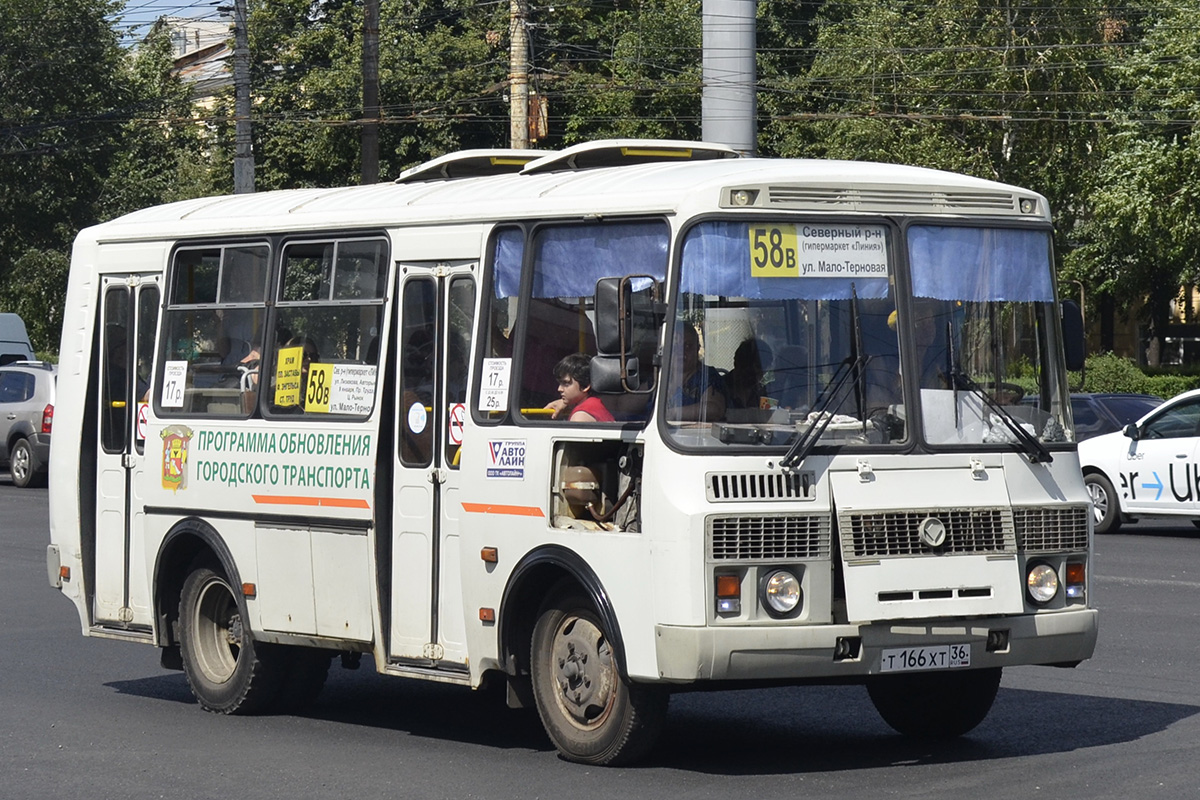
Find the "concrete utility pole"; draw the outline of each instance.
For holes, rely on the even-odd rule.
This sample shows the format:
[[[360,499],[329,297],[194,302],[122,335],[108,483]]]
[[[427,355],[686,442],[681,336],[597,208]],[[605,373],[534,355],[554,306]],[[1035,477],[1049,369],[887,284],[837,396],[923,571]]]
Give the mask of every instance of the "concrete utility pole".
[[[754,155],[756,151],[756,0],[702,0],[702,138],[706,141],[725,144],[746,155]]]
[[[380,0],[364,0],[364,23],[362,60],[363,82],[363,123],[361,133],[361,184],[373,184],[379,181],[379,72],[378,68]]]
[[[234,180],[234,193],[251,193],[255,191],[254,162],[251,133],[250,68],[250,58],[248,42],[246,0],[235,0],[234,11],[234,28],[235,40],[234,63],[235,101],[235,154],[233,166]]]
[[[527,0],[510,0],[510,146],[515,149],[528,149],[530,145],[528,127],[529,89],[528,38],[527,28],[528,8]]]

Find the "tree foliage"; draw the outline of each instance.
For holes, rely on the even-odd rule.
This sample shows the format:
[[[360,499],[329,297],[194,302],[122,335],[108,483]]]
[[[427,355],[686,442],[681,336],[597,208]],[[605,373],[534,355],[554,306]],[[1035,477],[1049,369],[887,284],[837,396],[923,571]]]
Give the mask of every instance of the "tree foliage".
[[[184,161],[175,154],[185,139],[163,124],[163,109],[170,106],[176,114],[187,112],[186,95],[168,92],[160,58],[155,80],[142,67],[145,63],[121,49],[110,19],[116,5],[105,0],[0,0],[0,184],[6,188],[0,195],[0,307],[22,313],[36,349],[43,351],[58,347],[68,250],[77,230],[108,217],[169,198],[177,191],[171,180]]]

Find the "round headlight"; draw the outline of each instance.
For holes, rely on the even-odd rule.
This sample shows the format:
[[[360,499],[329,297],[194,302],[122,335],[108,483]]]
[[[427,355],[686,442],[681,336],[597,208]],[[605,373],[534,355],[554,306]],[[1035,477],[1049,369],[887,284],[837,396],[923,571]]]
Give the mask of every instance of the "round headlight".
[[[1042,604],[1049,602],[1056,596],[1059,586],[1059,577],[1053,568],[1046,564],[1038,564],[1031,567],[1027,575],[1027,590],[1030,597],[1035,603]]]
[[[763,584],[762,594],[765,607],[774,614],[785,615],[792,613],[799,606],[802,595],[800,582],[796,576],[787,570],[777,570],[769,575],[767,579]]]

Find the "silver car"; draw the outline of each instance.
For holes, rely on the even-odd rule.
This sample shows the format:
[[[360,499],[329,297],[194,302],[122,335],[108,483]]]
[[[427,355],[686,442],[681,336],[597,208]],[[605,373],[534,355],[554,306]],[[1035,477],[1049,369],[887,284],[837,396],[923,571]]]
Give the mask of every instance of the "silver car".
[[[0,466],[7,465],[14,484],[22,488],[34,485],[44,485],[47,474],[55,397],[57,367],[44,362],[18,361],[0,367]]]

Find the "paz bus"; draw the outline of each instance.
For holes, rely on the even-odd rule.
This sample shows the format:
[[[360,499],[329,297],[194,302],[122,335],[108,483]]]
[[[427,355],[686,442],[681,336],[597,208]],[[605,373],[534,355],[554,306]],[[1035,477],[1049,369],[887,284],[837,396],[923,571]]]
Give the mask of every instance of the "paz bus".
[[[986,718],[1007,665],[1074,666],[1093,655],[1098,619],[1090,598],[1091,515],[1076,453],[1065,375],[1081,337],[1077,311],[1057,299],[1048,203],[1036,192],[942,171],[872,163],[744,158],[720,144],[614,139],[551,152],[465,150],[408,170],[390,184],[211,197],[149,208],[82,231],[74,246],[62,339],[56,429],[52,470],[48,578],[76,607],[83,634],[159,647],[163,666],[182,670],[200,706],[216,713],[249,713],[301,708],[318,696],[334,658],[351,667],[365,656],[379,673],[477,687],[500,684],[511,707],[535,707],[553,744],[567,760],[625,764],[647,753],[662,728],[672,691],[828,682],[864,684],[883,719],[903,735],[961,736]],[[583,421],[561,413],[560,384],[600,402]]]

